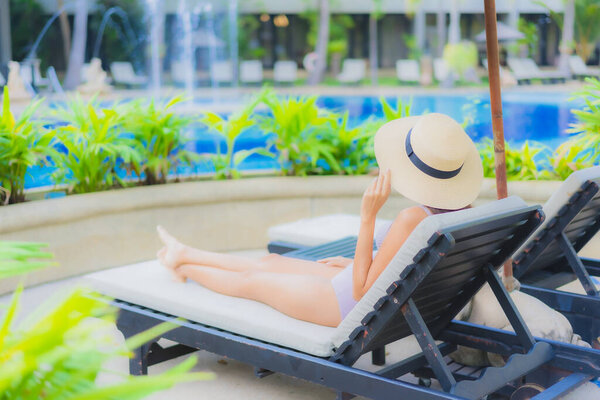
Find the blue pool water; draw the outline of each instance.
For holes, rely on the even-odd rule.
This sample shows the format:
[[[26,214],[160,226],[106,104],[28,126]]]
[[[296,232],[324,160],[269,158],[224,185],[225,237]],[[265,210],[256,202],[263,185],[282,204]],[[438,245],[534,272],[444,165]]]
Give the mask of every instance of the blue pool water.
[[[575,120],[571,108],[581,108],[581,104],[568,101],[570,95],[566,93],[540,93],[506,92],[503,94],[504,138],[511,144],[520,145],[526,140],[539,142],[553,149],[568,138],[567,129]],[[466,130],[475,142],[492,135],[489,97],[487,93],[468,95],[419,95],[403,98],[403,102],[411,102],[413,115],[429,112],[437,112],[449,115],[461,123],[466,119],[471,121]],[[350,126],[355,126],[370,118],[383,116],[378,97],[352,96],[323,96],[318,99],[319,106],[336,111],[349,112]],[[205,128],[197,126],[192,133],[193,141],[188,144],[188,149],[200,153],[215,152],[216,145],[221,139],[216,135],[207,132]],[[265,135],[259,128],[252,128],[243,133],[238,139],[235,150],[247,149],[265,145],[270,135]],[[48,168],[33,168],[26,179],[26,188],[52,185]],[[276,160],[257,155],[249,157],[239,168],[243,170],[277,168]],[[213,170],[209,162],[202,162],[192,168],[179,171],[184,174],[208,172]],[[387,97],[387,101],[395,107],[396,99]],[[202,110],[202,102],[197,105]]]

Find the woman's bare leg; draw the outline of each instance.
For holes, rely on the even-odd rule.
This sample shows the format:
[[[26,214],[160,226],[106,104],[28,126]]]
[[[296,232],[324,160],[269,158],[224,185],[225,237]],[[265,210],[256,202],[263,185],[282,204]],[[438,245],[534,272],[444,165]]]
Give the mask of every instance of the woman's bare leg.
[[[197,265],[184,264],[177,268],[177,272],[184,277],[194,280],[209,289],[225,295],[244,298],[261,302],[270,306],[285,314],[294,318],[322,325],[335,327],[340,323],[341,318],[336,295],[329,279],[312,275],[303,275],[283,274],[253,270],[237,272]]]
[[[157,227],[159,236],[165,246],[157,255],[163,264],[169,268],[174,269],[183,264],[200,265],[240,272],[251,270],[302,275],[316,275],[330,279],[342,270],[341,268],[330,266],[326,264],[296,259],[275,254],[270,254],[257,260],[244,257],[213,252],[192,248],[181,243],[161,227]]]

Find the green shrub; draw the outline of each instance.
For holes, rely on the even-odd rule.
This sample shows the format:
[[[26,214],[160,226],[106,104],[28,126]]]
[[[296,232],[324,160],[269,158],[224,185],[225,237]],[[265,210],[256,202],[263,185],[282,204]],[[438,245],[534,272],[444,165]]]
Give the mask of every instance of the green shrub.
[[[588,158],[597,164],[600,163],[600,81],[595,78],[586,78],[586,84],[581,90],[574,93],[571,100],[581,100],[585,102],[584,109],[572,109],[571,112],[575,115],[577,122],[573,124],[567,132],[572,133],[580,133],[568,141],[569,145],[577,146],[582,150],[586,150],[580,153],[582,157]]]
[[[343,172],[348,175],[358,175],[367,173],[372,167],[374,163],[374,157],[366,150],[369,148],[374,132],[369,129],[370,124],[364,124],[351,129],[348,126],[349,114],[347,110],[341,117],[336,117],[331,119],[332,134],[330,138],[335,149],[334,155],[336,162],[334,170]]]
[[[0,117],[0,204],[23,202],[25,198],[24,191],[25,178],[28,168],[39,165],[45,165],[49,163],[49,158],[55,154],[53,147],[54,142],[53,132],[45,129],[41,121],[34,119],[33,115],[41,103],[41,100],[31,103],[21,114],[17,121],[10,109],[10,104],[8,88],[6,85],[4,89],[2,109]]]
[[[179,382],[211,378],[210,374],[188,372],[197,361],[192,357],[169,371],[159,375],[121,378],[120,382],[107,386],[99,386],[96,382],[100,373],[108,373],[102,368],[109,359],[128,354],[134,349],[171,329],[170,325],[162,324],[127,340],[124,348],[116,342],[110,328],[116,322],[116,310],[108,305],[108,301],[93,295],[81,289],[76,289],[54,301],[52,306],[46,304],[36,310],[19,326],[14,325],[23,289],[20,285],[15,291],[11,301],[0,315],[0,400],[19,399],[26,400],[49,399],[77,400],[124,399],[139,399],[159,390],[167,388]],[[0,277],[4,278],[24,273],[50,264],[51,255],[43,250],[44,244],[0,242]]]
[[[86,103],[78,97],[53,112],[61,121],[65,121],[67,125],[59,126],[56,131],[60,142],[66,149],[66,153],[61,151],[55,161],[56,169],[53,178],[56,184],[67,183],[69,193],[83,193],[104,190],[117,186],[125,186],[125,182],[117,175],[117,168],[122,167],[130,171],[135,171],[139,177],[142,158],[134,139],[124,134],[120,128],[122,119],[116,109],[100,108],[93,99]]]
[[[212,112],[205,112],[201,121],[212,131],[215,132],[225,140],[225,149],[223,153],[220,143],[217,146],[217,153],[209,156],[214,166],[217,179],[224,179],[239,178],[240,174],[237,167],[247,158],[253,154],[259,154],[271,157],[275,156],[265,148],[256,148],[249,150],[241,150],[234,153],[234,149],[237,138],[249,128],[255,125],[256,121],[252,114],[258,103],[262,100],[263,94],[261,93],[256,97],[245,107],[240,111],[231,115],[226,119]]]
[[[318,165],[318,161],[322,160],[328,164],[329,168],[335,172],[339,172],[339,167],[334,155],[335,149],[331,142],[332,131],[330,122],[331,114],[319,108],[316,104],[317,96],[280,99],[272,93],[267,93],[264,97],[265,104],[269,107],[271,114],[260,118],[260,125],[266,133],[271,132],[277,136],[269,143],[276,148],[279,153],[279,162],[282,174],[302,176],[324,172],[324,168]]]
[[[189,165],[198,158],[195,153],[184,150],[185,144],[190,140],[186,138],[186,128],[192,123],[193,119],[173,112],[172,107],[184,100],[182,96],[178,96],[165,103],[156,104],[154,100],[148,102],[144,100],[137,100],[123,106],[121,118],[125,132],[133,135],[137,149],[142,160],[142,164],[139,172],[145,173],[145,184],[165,183],[170,172],[176,172],[178,165]]]
[[[566,179],[569,175],[575,171],[597,165],[594,161],[591,155],[590,150],[585,141],[585,136],[578,136],[560,145],[550,158],[550,160],[553,170],[555,176],[562,180]]]
[[[546,170],[539,168],[534,158],[543,151],[548,150],[544,145],[537,143],[531,143],[527,141],[519,148],[513,148],[507,142],[505,145],[506,171],[508,180],[526,180],[549,179],[552,175]],[[495,157],[493,140],[489,138],[485,138],[477,144],[478,149],[481,157],[485,177],[495,177],[495,168],[494,159]]]
[[[443,58],[446,62],[450,70],[455,73],[458,78],[462,80],[466,71],[472,68],[476,68],[478,60],[477,49],[476,45],[472,42],[460,42],[462,43],[448,44],[444,47]]]

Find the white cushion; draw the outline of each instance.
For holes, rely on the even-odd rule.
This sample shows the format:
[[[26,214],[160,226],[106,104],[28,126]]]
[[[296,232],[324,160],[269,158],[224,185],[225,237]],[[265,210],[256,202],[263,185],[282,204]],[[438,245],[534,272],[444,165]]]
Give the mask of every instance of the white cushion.
[[[90,274],[85,277],[87,283],[100,293],[132,303],[246,336],[287,347],[294,348],[300,351],[324,357],[333,354],[334,348],[332,339],[336,329],[294,319],[262,303],[224,295],[211,291],[192,281],[185,283],[174,282],[169,271],[155,260],[116,268]]]
[[[571,196],[581,187],[584,182],[591,180],[600,185],[600,166],[597,166],[577,171],[571,174],[553,194],[544,205],[543,209],[545,216],[545,220],[535,232],[515,254],[519,254],[524,248],[528,246],[533,239],[549,222],[568,201]]]
[[[357,215],[343,214],[332,214],[317,217],[301,219],[293,222],[277,225],[269,228],[267,233],[270,241],[278,241],[297,244],[305,246],[315,246],[344,238],[350,236],[357,236],[360,228],[360,217]],[[381,219],[377,219],[375,229],[376,233],[380,227],[389,223],[389,220]]]
[[[523,207],[527,205],[518,197],[512,197],[471,209],[428,217],[418,225],[391,262],[375,282],[372,287],[346,317],[337,328],[326,327],[294,319],[258,302],[222,295],[211,291],[193,282],[177,283],[172,280],[168,271],[161,267],[156,260],[94,273],[86,276],[87,282],[99,292],[109,296],[239,334],[319,356],[328,357],[345,341],[367,313],[371,311],[376,301],[385,294],[386,290],[393,281],[397,280],[402,271],[412,260],[419,250],[427,246],[427,240],[437,231],[446,227],[491,215]],[[408,340],[413,346],[415,341]]]

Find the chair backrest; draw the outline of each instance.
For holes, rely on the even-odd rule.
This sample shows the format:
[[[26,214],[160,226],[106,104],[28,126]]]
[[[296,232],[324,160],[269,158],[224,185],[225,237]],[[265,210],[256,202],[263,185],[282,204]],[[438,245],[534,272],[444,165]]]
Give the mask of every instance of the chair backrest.
[[[359,80],[363,79],[366,75],[366,64],[365,60],[361,59],[345,59],[342,66],[342,70],[340,74],[349,79],[354,79]]]
[[[402,314],[401,308],[410,297],[415,303],[434,338],[468,302],[485,282],[485,271],[490,265],[496,269],[524,242],[526,238],[541,222],[542,216],[538,207],[528,207],[520,198],[512,197],[470,209],[428,217],[420,223],[373,285],[338,327],[334,342],[339,347],[334,357],[347,365],[364,353],[412,334],[411,330]]]
[[[296,61],[276,61],[273,67],[274,81],[284,83],[292,83],[296,81],[297,77],[297,71],[298,69]]]
[[[214,62],[211,66],[211,79],[218,83],[225,82],[233,82],[233,70],[232,63],[227,60],[223,61],[218,61]]]
[[[569,66],[572,72],[577,75],[584,75],[588,74],[588,68],[584,61],[578,56],[576,55],[571,55],[568,60]]]
[[[555,265],[567,265],[565,255],[555,241],[563,231],[576,252],[580,251],[598,231],[600,227],[600,165],[575,172],[568,177],[544,205],[543,209],[547,219],[517,252],[514,257],[514,274],[518,278],[539,270],[549,268]]]
[[[33,81],[33,68],[32,64],[28,63],[21,63],[20,66],[20,75],[26,85],[31,85]]]
[[[132,80],[135,80],[136,76],[135,72],[131,63],[129,62],[112,62],[110,66],[111,73],[113,78],[116,82],[128,82]]]
[[[442,82],[446,80],[449,74],[449,70],[446,61],[441,58],[434,58],[433,63],[434,77],[437,81]]]
[[[258,60],[245,60],[240,62],[240,81],[246,83],[257,83],[262,82],[263,78],[263,71],[262,62]]]
[[[396,60],[396,70],[397,76],[400,81],[414,81],[418,82],[420,79],[420,71],[419,64],[417,60],[406,59]]]
[[[520,60],[519,58],[519,63],[522,68],[529,72],[535,73],[539,73],[540,71],[539,67],[538,66],[533,59],[529,58],[521,58]]]

